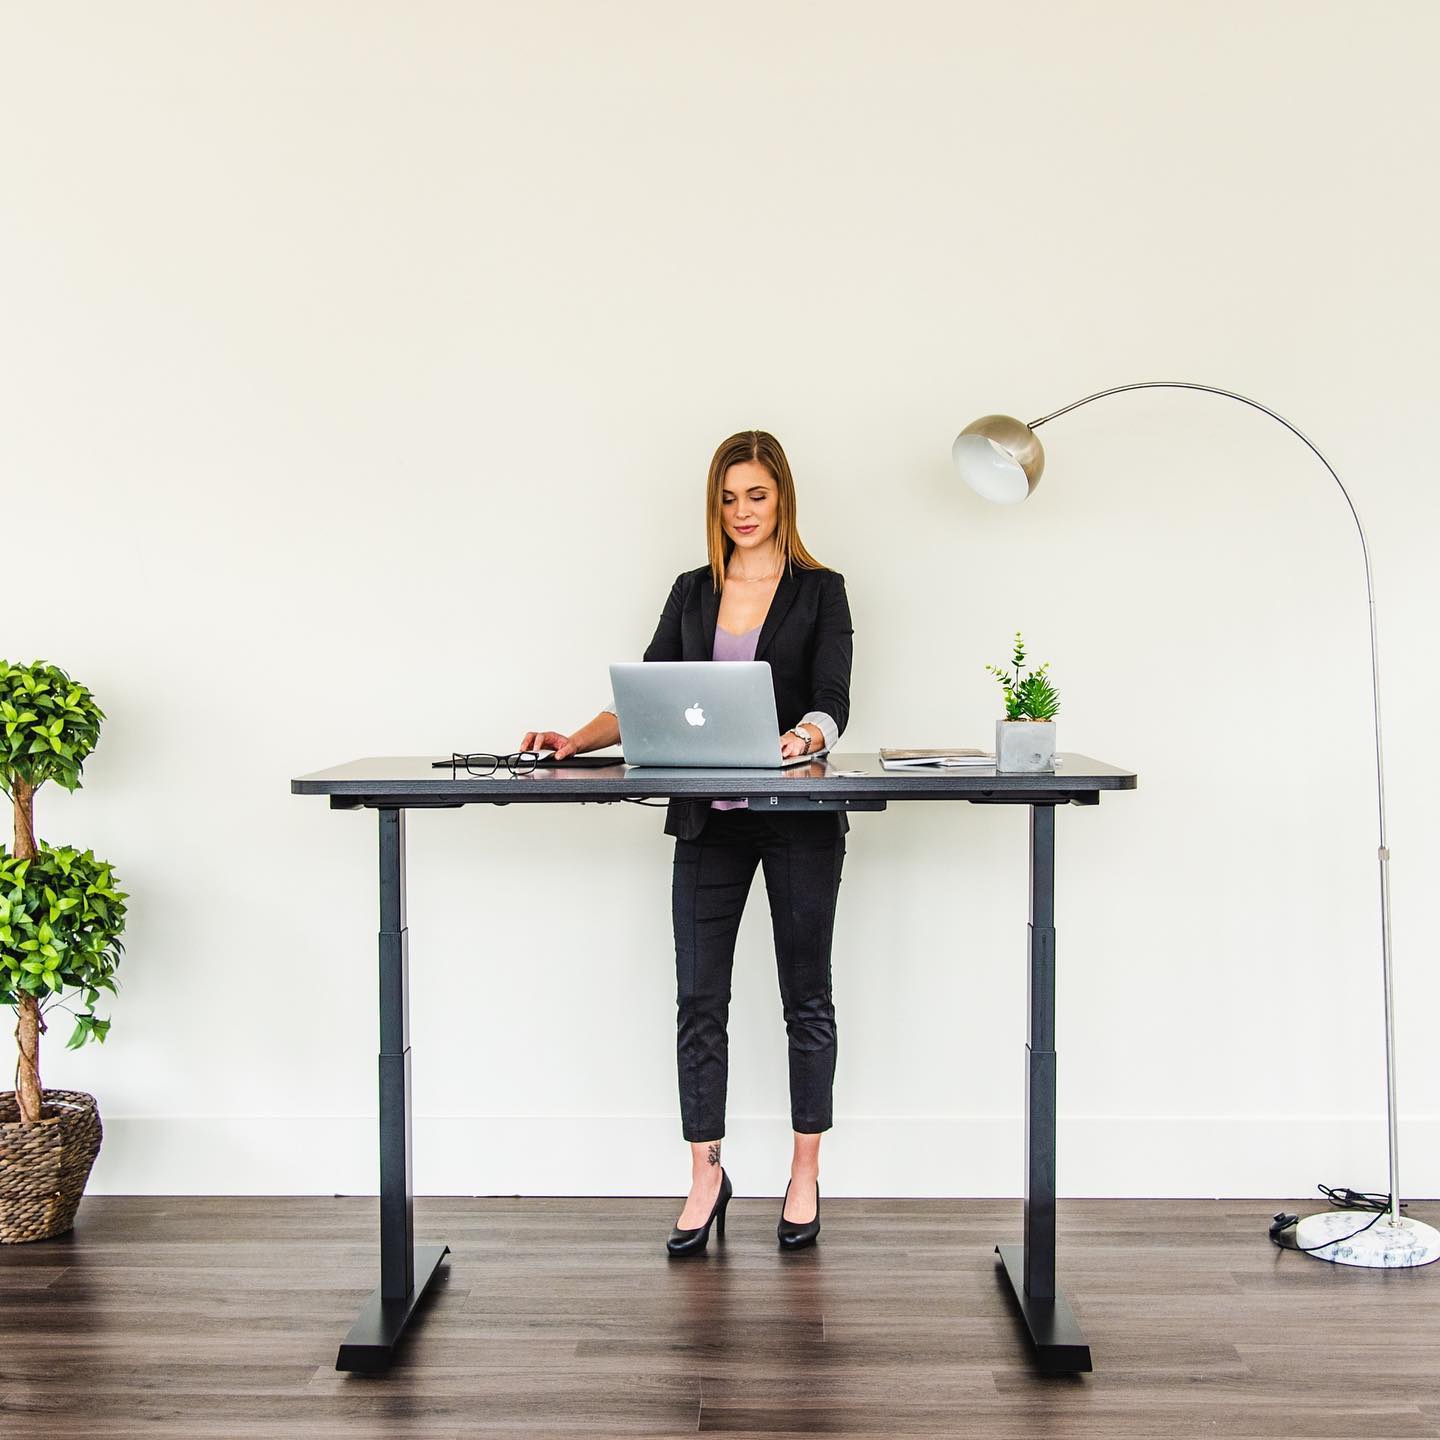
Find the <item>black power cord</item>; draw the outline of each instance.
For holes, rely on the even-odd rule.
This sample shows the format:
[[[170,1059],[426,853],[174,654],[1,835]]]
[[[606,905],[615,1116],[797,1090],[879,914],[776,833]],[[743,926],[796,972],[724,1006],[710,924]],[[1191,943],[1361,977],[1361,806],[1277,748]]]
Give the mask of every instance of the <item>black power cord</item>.
[[[1334,1238],[1319,1245],[1305,1247],[1297,1244],[1291,1231],[1298,1223],[1300,1216],[1281,1211],[1273,1216],[1269,1231],[1270,1240],[1279,1247],[1306,1253],[1345,1243],[1367,1230],[1389,1211],[1391,1198],[1389,1194],[1354,1191],[1347,1187],[1330,1188],[1322,1183],[1316,1186],[1336,1208],[1348,1210],[1372,1210],[1376,1212],[1372,1219],[1349,1235]],[[1405,1210],[1405,1202],[1401,1201],[1398,1209]]]

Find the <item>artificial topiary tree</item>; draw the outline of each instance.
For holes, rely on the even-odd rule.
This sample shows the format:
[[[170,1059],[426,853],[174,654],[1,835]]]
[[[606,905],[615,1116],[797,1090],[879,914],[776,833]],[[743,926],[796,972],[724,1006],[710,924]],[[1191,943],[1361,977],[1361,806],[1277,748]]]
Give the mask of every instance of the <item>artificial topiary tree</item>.
[[[72,792],[80,786],[83,763],[96,744],[103,715],[90,691],[56,667],[37,662],[20,667],[0,659],[0,786],[14,803],[14,853],[0,846],[0,1001],[16,1008],[19,1055],[15,1096],[23,1125],[41,1120],[42,1091],[39,1074],[39,1037],[46,1029],[42,1011],[77,989],[86,1003],[69,1042],[73,1048],[92,1038],[103,1040],[109,1024],[93,1014],[100,990],[114,991],[113,972],[122,950],[118,937],[124,926],[124,894],[115,889],[110,867],[87,852],[36,845],[33,795],[45,781],[53,780]]]

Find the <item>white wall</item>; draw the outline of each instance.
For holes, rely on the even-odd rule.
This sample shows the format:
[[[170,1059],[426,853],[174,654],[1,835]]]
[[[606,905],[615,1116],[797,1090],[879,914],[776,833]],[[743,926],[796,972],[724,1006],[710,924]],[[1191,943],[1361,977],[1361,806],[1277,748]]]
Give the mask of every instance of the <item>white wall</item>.
[[[986,741],[998,699],[983,668],[1021,627],[1063,687],[1062,744],[1138,769],[1139,791],[1058,817],[1062,1194],[1303,1195],[1319,1181],[1385,1189],[1382,1035],[1364,591],[1357,538],[1337,491],[1305,448],[1263,415],[1203,394],[1116,397],[1047,427],[1048,473],[1031,504],[1001,510],[956,489],[947,452],[961,425],[992,409],[1033,416],[1115,382],[1188,377],[1252,393],[1309,431],[1347,478],[1369,528],[1378,573],[1390,772],[1405,1193],[1440,1194],[1440,1080],[1429,1044],[1440,988],[1427,921],[1435,866],[1436,378],[1435,7],[1427,3],[1105,4],[639,4],[7,4],[1,13],[0,400],[7,507],[2,655],[58,662],[93,687],[110,718],[80,793],[42,792],[41,834],[93,845],[119,867],[133,915],[109,1044],[69,1054],[59,1025],[43,1051],[46,1083],[96,1091],[109,1129],[96,1191],[347,1191],[374,1188],[375,819],[289,794],[290,777],[355,756],[517,746],[526,727],[577,728],[607,691],[606,662],[639,656],[674,574],[703,561],[702,482],[715,443],[741,426],[776,432],[795,466],[806,545],[847,577],[856,626],[852,717],[842,747]],[[438,1192],[678,1192],[688,1176],[674,1080],[669,841],[659,811],[624,806],[418,814],[410,827],[417,1186]],[[904,804],[853,821],[834,955],[841,1050],[826,1194],[1020,1193],[1025,887],[1024,812]],[[727,1163],[743,1193],[780,1193],[789,1162],[785,1054],[765,900],[757,881],[737,951]]]

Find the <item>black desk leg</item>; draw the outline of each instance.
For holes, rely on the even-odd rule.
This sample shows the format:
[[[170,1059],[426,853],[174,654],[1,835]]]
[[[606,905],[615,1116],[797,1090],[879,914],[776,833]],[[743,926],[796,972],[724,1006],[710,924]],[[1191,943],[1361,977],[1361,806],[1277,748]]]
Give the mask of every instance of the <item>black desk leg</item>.
[[[1029,959],[1028,995],[1029,1033],[1026,1048],[1026,1143],[1027,1163],[1023,1245],[996,1245],[1033,1343],[1041,1370],[1062,1373],[1092,1370],[1090,1351],[1069,1306],[1055,1285],[1056,1155],[1056,1057],[1054,1047],[1055,976],[1054,879],[1055,863],[1055,804],[1031,805]]]
[[[415,1245],[413,1230],[412,1116],[408,1006],[408,936],[406,912],[405,811],[401,808],[379,809],[379,1019],[380,1287],[373,1292],[340,1348],[335,1368],[342,1371],[378,1371],[387,1368],[407,1323],[448,1250],[448,1245]]]

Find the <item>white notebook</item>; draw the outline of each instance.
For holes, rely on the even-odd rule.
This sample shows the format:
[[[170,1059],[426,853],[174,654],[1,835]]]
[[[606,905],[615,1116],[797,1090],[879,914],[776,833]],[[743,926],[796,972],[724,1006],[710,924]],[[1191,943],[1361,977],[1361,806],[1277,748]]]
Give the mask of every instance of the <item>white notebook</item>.
[[[966,747],[932,748],[911,748],[882,747],[879,752],[882,768],[897,769],[924,767],[993,767],[996,758],[994,753]]]

